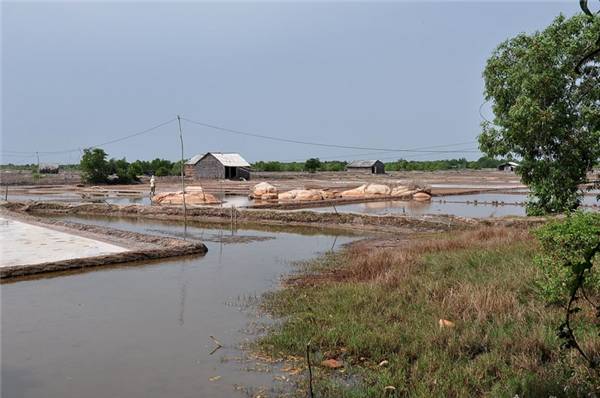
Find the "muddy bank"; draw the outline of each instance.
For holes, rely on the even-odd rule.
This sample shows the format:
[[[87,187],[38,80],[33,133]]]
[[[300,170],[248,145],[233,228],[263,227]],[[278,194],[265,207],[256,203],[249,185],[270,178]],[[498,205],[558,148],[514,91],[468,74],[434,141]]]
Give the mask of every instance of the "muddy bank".
[[[400,215],[373,215],[349,213],[331,213],[307,211],[282,211],[267,209],[263,210],[253,209],[238,209],[211,207],[198,208],[188,208],[187,213],[188,220],[222,224],[226,222],[232,222],[239,226],[259,222],[263,224],[323,227],[331,227],[354,230],[358,229],[383,232],[381,227],[385,227],[385,232],[426,232],[441,231],[470,226],[478,221],[452,216],[422,216],[417,218]],[[1,204],[7,209],[34,214],[75,215],[94,215],[126,217],[134,217],[163,220],[183,220],[183,209],[179,207],[168,207],[129,205],[124,206],[104,204],[72,204],[45,202],[31,202],[25,203],[12,202]]]
[[[388,196],[371,197],[349,198],[326,199],[314,201],[309,201],[301,202],[303,201],[277,202],[258,202],[248,207],[254,209],[266,209],[287,210],[306,209],[319,207],[331,207],[335,213],[335,206],[340,206],[350,204],[354,204],[374,202],[379,202],[399,200],[410,201],[411,199],[404,196],[396,196],[390,195]]]
[[[44,219],[27,214],[3,210],[1,215],[20,221],[94,239],[100,241],[112,243],[130,249],[129,251],[82,258],[76,258],[26,265],[5,266],[0,268],[0,279],[6,279],[36,274],[94,267],[138,261],[206,253],[207,249],[203,243],[196,241],[189,241],[173,238],[148,235],[134,232],[120,230],[107,227]]]

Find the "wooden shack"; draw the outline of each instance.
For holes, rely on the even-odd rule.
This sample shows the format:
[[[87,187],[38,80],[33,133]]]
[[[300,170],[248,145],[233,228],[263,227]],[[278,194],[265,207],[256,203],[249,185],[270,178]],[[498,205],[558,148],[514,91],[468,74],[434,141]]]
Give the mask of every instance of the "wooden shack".
[[[43,164],[39,164],[38,171],[43,174],[58,174],[60,170],[60,166],[57,164],[41,163]]]
[[[209,153],[196,155],[186,162],[184,170],[186,176],[190,176],[197,179],[213,179],[250,180],[250,164],[237,153],[207,152]]]
[[[498,165],[497,169],[500,171],[509,171],[511,172],[516,170],[516,169],[519,165],[518,163],[510,161]]]
[[[379,160],[356,160],[347,164],[346,171],[353,172],[358,172],[374,174],[385,174],[385,167],[384,163]]]

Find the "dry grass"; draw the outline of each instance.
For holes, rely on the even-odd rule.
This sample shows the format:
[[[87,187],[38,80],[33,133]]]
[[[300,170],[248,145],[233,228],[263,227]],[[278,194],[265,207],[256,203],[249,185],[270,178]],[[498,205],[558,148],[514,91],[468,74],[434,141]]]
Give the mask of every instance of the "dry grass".
[[[292,276],[287,282],[296,285],[314,285],[318,283],[333,282],[362,282],[373,281],[392,287],[400,283],[423,263],[424,256],[439,253],[468,249],[485,249],[504,246],[517,242],[526,242],[533,246],[534,242],[527,230],[502,227],[484,227],[474,230],[457,232],[453,235],[432,236],[427,239],[420,238],[401,241],[393,247],[375,248],[373,249],[361,242],[348,248],[344,254],[344,267],[320,266],[312,269],[318,272]]]
[[[288,287],[265,298],[265,306],[276,315],[285,317],[285,321],[260,342],[261,348],[273,355],[280,353],[302,355],[308,340],[316,348],[315,359],[335,357],[344,361],[347,372],[359,378],[332,377],[331,371],[317,370],[319,396],[341,396],[356,397],[383,396],[384,386],[396,386],[396,396],[581,396],[600,393],[596,377],[573,352],[561,351],[554,331],[564,315],[560,307],[549,307],[539,298],[533,282],[538,272],[532,261],[538,247],[526,230],[494,227],[476,230],[401,241],[394,247],[376,248],[363,242],[337,254],[331,254],[305,266],[303,275],[296,276]],[[584,346],[591,352],[600,353],[600,342],[593,330],[582,330],[581,336]],[[456,327],[439,329],[438,319],[450,319]],[[381,369],[377,364],[385,358],[390,366]]]

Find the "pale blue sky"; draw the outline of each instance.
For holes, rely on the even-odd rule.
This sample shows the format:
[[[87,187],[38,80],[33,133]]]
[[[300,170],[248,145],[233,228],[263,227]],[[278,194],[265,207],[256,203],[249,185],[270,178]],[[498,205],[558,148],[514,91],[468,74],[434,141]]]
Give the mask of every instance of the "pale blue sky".
[[[467,142],[474,142],[448,149],[475,149],[480,120],[479,107],[483,100],[482,68],[497,43],[518,33],[542,28],[561,12],[569,16],[578,11],[578,1],[543,3],[499,2],[275,3],[214,3],[202,2],[168,3],[69,2],[61,3],[2,3],[2,162],[33,162],[33,157],[15,151],[55,151],[89,146],[140,131],[181,114],[188,118],[225,127],[284,138],[363,147],[412,148]],[[299,160],[314,156],[325,158],[417,158],[479,157],[477,153],[427,154],[408,155],[389,153],[362,155],[370,151],[314,147],[236,136],[185,123],[186,156],[207,151],[233,151],[242,153],[250,162],[262,159]],[[147,134],[104,147],[111,157],[150,159],[156,157],[175,159],[180,155],[175,122]],[[41,162],[77,162],[78,153],[40,154]]]

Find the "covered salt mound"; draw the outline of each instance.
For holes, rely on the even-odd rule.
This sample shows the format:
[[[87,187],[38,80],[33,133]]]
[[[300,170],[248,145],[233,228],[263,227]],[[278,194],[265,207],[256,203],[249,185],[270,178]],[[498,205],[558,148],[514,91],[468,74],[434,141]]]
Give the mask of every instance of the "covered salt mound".
[[[269,200],[273,199],[277,199],[278,191],[276,187],[272,185],[267,182],[262,182],[255,185],[250,193],[249,197],[252,199]]]
[[[185,200],[187,205],[198,205],[217,204],[221,203],[214,195],[203,192],[202,188],[198,187],[189,187],[189,192],[186,187]],[[152,199],[153,203],[161,205],[179,205],[183,204],[183,191],[177,192],[166,192],[155,195]]]
[[[284,192],[278,195],[279,200],[286,201],[314,201],[323,200],[325,197],[325,192],[321,190],[309,189],[311,190],[300,189],[296,189],[290,191]]]
[[[419,191],[421,192],[414,193],[412,197],[413,197],[414,200],[419,201],[427,201],[431,200],[431,195],[423,191]]]
[[[356,188],[342,192],[341,195],[342,198],[363,198],[367,197],[388,196],[390,195],[392,190],[389,186],[382,184],[365,184]]]

